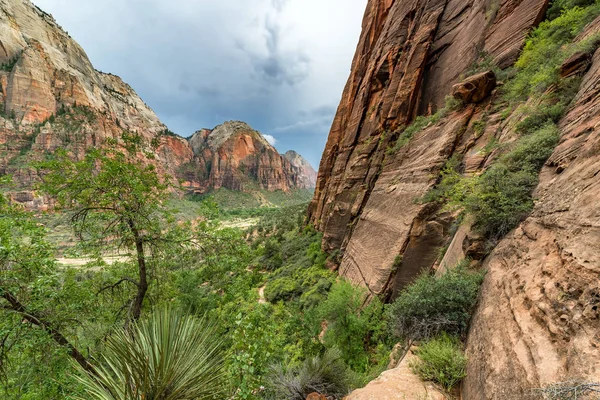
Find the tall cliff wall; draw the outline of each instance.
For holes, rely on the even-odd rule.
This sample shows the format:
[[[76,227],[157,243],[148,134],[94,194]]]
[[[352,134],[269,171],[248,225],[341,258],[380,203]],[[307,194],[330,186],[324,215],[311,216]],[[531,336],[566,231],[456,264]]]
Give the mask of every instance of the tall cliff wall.
[[[469,101],[457,111],[447,111],[427,120],[400,146],[393,146],[404,130],[418,115],[430,115],[444,107],[444,97],[452,93],[452,85],[470,76],[475,59],[487,59],[504,68],[513,65],[528,32],[542,20],[548,6],[548,1],[420,1],[370,1],[365,15],[362,34],[349,79],[329,137],[319,172],[316,193],[310,208],[310,220],[324,233],[323,248],[337,254],[340,274],[368,288],[372,294],[391,298],[422,271],[437,268],[438,274],[468,256],[476,260],[488,271],[467,340],[468,371],[462,386],[462,399],[509,399],[539,398],[534,389],[565,381],[600,382],[600,313],[600,224],[598,210],[600,135],[600,50],[591,55],[576,53],[564,73],[573,68],[584,74],[576,96],[557,126],[560,133],[560,141],[540,174],[531,215],[504,238],[485,241],[471,227],[469,218],[459,226],[454,213],[433,202],[421,201],[440,181],[440,172],[450,159],[459,159],[462,177],[476,176],[487,170],[519,137],[521,123],[540,100],[534,97],[517,107],[507,102],[500,91],[493,91],[480,101]],[[599,37],[600,21],[597,17],[575,41]],[[439,250],[449,248],[441,262]]]

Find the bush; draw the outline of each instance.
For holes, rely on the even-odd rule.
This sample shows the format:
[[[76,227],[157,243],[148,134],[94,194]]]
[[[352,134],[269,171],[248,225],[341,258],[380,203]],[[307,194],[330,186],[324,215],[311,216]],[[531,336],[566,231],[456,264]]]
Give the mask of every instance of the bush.
[[[371,339],[378,336],[381,330],[383,306],[377,298],[373,298],[369,304],[365,306],[366,291],[346,281],[339,281],[333,285],[327,298],[316,310],[320,320],[325,320],[328,324],[324,339],[325,345],[330,348],[339,348],[343,359],[349,367],[358,372],[366,372],[369,365],[369,351]]]
[[[555,19],[542,22],[532,33],[526,43],[522,53],[515,65],[517,72],[516,76],[507,83],[504,89],[506,96],[513,100],[525,100],[533,95],[542,93],[553,84],[557,83],[559,79],[559,68],[563,60],[578,50],[578,45],[563,46],[572,41],[583,29],[589,23],[600,14],[600,3],[596,2],[584,8],[576,7],[577,3],[583,5],[592,3],[591,1],[563,0],[553,5],[553,9],[560,8],[563,12]]]
[[[461,267],[450,271],[439,279],[426,273],[421,276],[411,285],[407,287],[391,305],[388,311],[392,329],[397,337],[411,340],[426,339],[443,332],[462,334],[466,333],[468,322],[477,299],[480,285],[483,279],[483,274],[470,272]]]
[[[349,381],[346,367],[341,357],[341,352],[336,349],[329,349],[323,355],[305,360],[303,364],[297,367],[286,368],[281,365],[274,366],[268,377],[270,393],[273,399],[305,400],[309,394],[315,392],[336,398],[341,398],[348,392],[349,386]]]
[[[417,353],[419,358],[410,364],[411,369],[424,380],[428,381],[432,381],[442,386],[445,390],[449,391],[459,383],[466,375],[466,369],[467,359],[462,351],[460,341],[456,338],[444,334],[436,338],[431,340],[423,344],[419,349]]]
[[[531,194],[538,182],[538,172],[552,152],[558,141],[560,133],[557,127],[552,123],[548,123],[532,134],[523,137],[513,145],[513,149],[504,155],[481,176],[461,181],[450,190],[452,201],[463,206],[467,212],[475,217],[475,228],[481,233],[491,238],[500,238],[520,223],[531,211],[534,205]]]

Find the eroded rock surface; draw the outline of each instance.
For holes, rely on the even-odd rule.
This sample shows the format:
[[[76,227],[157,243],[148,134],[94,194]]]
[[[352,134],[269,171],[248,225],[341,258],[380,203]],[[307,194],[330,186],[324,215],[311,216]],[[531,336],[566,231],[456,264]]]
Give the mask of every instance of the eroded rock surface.
[[[574,105],[561,122],[561,140],[540,176],[540,183],[535,194],[537,201],[532,215],[498,245],[484,266],[489,271],[482,289],[481,302],[472,324],[467,351],[469,359],[468,374],[463,386],[464,399],[523,399],[534,389],[558,382],[573,380],[600,382],[600,215],[598,201],[600,194],[600,51],[596,51],[591,68],[585,76]]]
[[[330,133],[320,166],[315,195],[310,208],[310,219],[324,234],[324,249],[330,251],[341,250],[344,255],[340,267],[342,274],[368,286],[374,294],[393,291],[416,275],[424,265],[435,262],[422,249],[440,242],[440,236],[446,228],[444,221],[427,221],[432,211],[415,203],[415,199],[423,196],[434,183],[439,171],[458,143],[475,111],[469,109],[451,121],[443,122],[416,135],[404,149],[390,152],[404,126],[409,125],[416,115],[427,115],[443,107],[447,96],[451,94],[453,86],[469,75],[474,63],[483,51],[501,66],[511,64],[516,58],[527,34],[543,17],[548,4],[547,0],[506,0],[495,2],[480,0],[442,0],[420,1],[369,0],[363,22],[363,29],[348,81]],[[485,162],[478,150],[471,162]],[[397,256],[402,257],[402,264],[395,271],[394,262]]]
[[[410,364],[417,356],[410,351],[396,368],[385,371],[375,380],[369,383],[366,387],[354,391],[343,400],[406,400],[410,399],[435,400],[445,400],[449,398],[432,384],[424,382],[416,375],[411,371]]]

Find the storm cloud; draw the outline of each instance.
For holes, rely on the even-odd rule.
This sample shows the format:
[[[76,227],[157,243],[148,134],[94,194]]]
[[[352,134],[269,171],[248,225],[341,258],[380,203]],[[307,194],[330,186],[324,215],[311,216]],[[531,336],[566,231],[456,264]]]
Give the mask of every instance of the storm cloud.
[[[281,152],[293,149],[304,155],[313,165],[317,166],[347,77],[360,31],[361,20],[367,0],[169,0],[42,0],[33,0],[39,7],[50,13],[84,48],[97,69],[119,75],[134,88],[172,130],[185,137],[202,128],[211,128],[227,120],[244,120],[270,138]]]

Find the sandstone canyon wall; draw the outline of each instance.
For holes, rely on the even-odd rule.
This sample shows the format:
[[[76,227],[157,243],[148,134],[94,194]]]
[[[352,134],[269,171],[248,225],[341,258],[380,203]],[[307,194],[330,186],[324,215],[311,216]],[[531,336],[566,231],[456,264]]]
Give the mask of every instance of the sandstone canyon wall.
[[[471,75],[476,61],[489,60],[499,68],[509,68],[519,55],[527,33],[543,19],[550,2],[543,0],[464,1],[433,1],[370,0],[367,6],[360,41],[319,169],[316,192],[309,211],[311,222],[324,233],[323,248],[336,256],[340,274],[367,288],[371,294],[390,299],[424,270],[452,265],[468,256],[476,260],[488,271],[467,341],[468,373],[462,388],[462,399],[511,399],[536,398],[533,389],[568,380],[600,381],[599,323],[600,225],[597,203],[599,194],[600,51],[595,52],[573,103],[558,125],[562,139],[540,174],[540,183],[534,194],[535,206],[531,216],[497,244],[490,256],[467,221],[459,227],[454,212],[420,200],[439,182],[440,171],[451,158],[459,159],[463,176],[482,174],[495,160],[499,150],[489,144],[510,145],[518,135],[517,127],[524,117],[519,107],[508,114],[498,91],[486,92],[487,97],[468,102],[459,111],[447,111],[427,120],[402,146],[395,145],[407,126],[419,116],[430,116],[445,106],[445,97],[451,94],[453,86]],[[587,37],[600,33],[600,19],[596,19],[586,30]],[[438,250],[450,246],[441,262]]]
[[[288,190],[298,187],[309,187],[303,170],[295,168],[257,133],[247,126],[247,132],[254,132],[252,141],[224,142],[218,150],[213,146],[208,154],[193,151],[193,145],[185,139],[170,132],[153,111],[135,92],[132,88],[115,75],[103,73],[94,68],[83,49],[60,27],[52,17],[27,0],[0,0],[0,174],[11,174],[17,188],[13,198],[32,207],[39,206],[41,199],[36,199],[31,187],[38,178],[30,163],[52,155],[56,149],[64,148],[73,153],[75,157],[81,156],[86,149],[103,145],[107,138],[119,140],[123,132],[137,132],[148,142],[157,145],[155,162],[159,171],[183,179],[190,190],[203,191],[224,186],[234,190],[248,186],[246,172],[255,185],[266,190]],[[218,166],[214,171],[207,167],[212,165]]]
[[[324,233],[324,248],[329,251],[341,249],[343,256],[340,267],[343,274],[368,287],[373,294],[381,295],[393,289],[392,266],[396,257],[407,253],[423,264],[409,266],[412,275],[433,260],[422,259],[420,248],[423,242],[441,241],[438,232],[443,231],[443,224],[426,222],[429,213],[428,206],[415,204],[414,200],[435,184],[437,173],[458,144],[459,136],[473,117],[473,107],[444,125],[443,129],[437,128],[424,132],[406,150],[386,156],[386,151],[397,139],[400,128],[409,124],[415,116],[430,113],[444,106],[444,97],[450,94],[451,88],[484,52],[501,66],[514,62],[528,32],[544,17],[548,0],[504,0],[500,2],[481,0],[449,0],[413,1],[371,0],[368,4],[363,23],[363,28],[349,79],[332,126],[320,166],[315,195],[310,210],[311,221]]]

